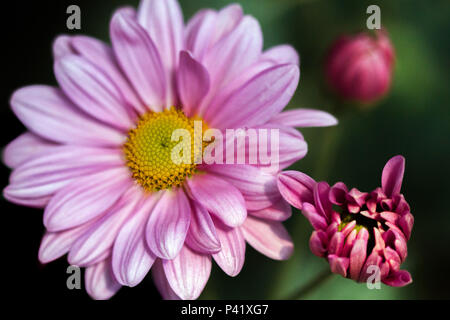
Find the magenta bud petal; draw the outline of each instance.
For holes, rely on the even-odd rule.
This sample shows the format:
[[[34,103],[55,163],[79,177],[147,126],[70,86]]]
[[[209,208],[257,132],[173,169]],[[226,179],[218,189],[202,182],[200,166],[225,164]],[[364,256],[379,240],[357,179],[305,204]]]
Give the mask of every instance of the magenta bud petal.
[[[407,240],[409,240],[410,239],[411,233],[413,226],[414,222],[414,218],[412,214],[408,213],[407,214],[400,218],[398,222],[398,223],[404,234]]]
[[[353,280],[358,281],[361,269],[366,259],[367,247],[367,243],[369,235],[367,230],[363,228],[359,231],[357,235],[352,249],[350,253],[350,263],[349,270],[350,276]]]
[[[368,194],[364,192],[361,192],[355,188],[352,188],[348,194],[347,195],[347,200],[351,201],[353,204],[359,207],[366,203],[365,202],[367,198]]]
[[[391,223],[396,223],[397,220],[399,216],[398,214],[390,211],[384,211],[380,213],[380,216],[387,221]]]
[[[404,270],[400,270],[395,273],[390,275],[381,281],[387,285],[395,287],[402,287],[407,285],[411,283],[412,282],[412,278],[409,272]]]
[[[316,182],[310,177],[300,172],[292,171],[286,171],[278,174],[278,182],[277,182],[279,190],[284,199],[288,202],[293,206],[299,209],[302,209],[302,202],[313,202],[313,189]]]
[[[314,198],[317,210],[321,214],[328,219],[331,219],[332,204],[329,199],[329,195],[330,187],[327,182],[320,182],[318,183],[317,183],[314,189]]]
[[[339,182],[337,183],[331,187],[329,195],[329,199],[333,204],[337,205],[341,205],[345,202],[345,198],[348,191],[347,187],[346,186],[343,182]]]
[[[393,202],[392,199],[385,199],[383,200],[382,200],[380,204],[382,209],[388,211],[392,210],[393,206]]]
[[[346,225],[345,226],[341,231],[345,238],[346,237],[353,231],[353,230],[356,225],[356,221],[354,220],[352,221]]]
[[[394,201],[396,205],[395,212],[396,212],[401,215],[403,215],[410,212],[410,207],[409,205],[402,194],[399,194],[394,197]]]
[[[315,230],[325,230],[327,227],[327,223],[325,217],[324,217],[317,212],[315,207],[309,203],[304,203],[302,213],[309,221]]]
[[[312,252],[314,254],[319,257],[324,257],[324,255],[327,249],[326,249],[328,241],[328,238],[325,232],[321,231],[313,231],[313,232],[310,238],[309,245]]]
[[[375,243],[374,252],[375,250],[379,250],[383,251],[385,248],[385,243],[383,238],[380,232],[377,228],[373,228],[374,235],[375,239]]]
[[[340,257],[336,255],[329,255],[328,258],[329,263],[331,271],[334,273],[339,274],[346,278],[347,275],[347,270],[349,266],[349,259],[344,257]]]
[[[354,229],[346,238],[345,243],[343,249],[342,256],[349,256],[350,253],[353,247],[354,242],[357,234],[357,230]]]
[[[338,230],[339,224],[337,222],[333,222],[327,227],[326,232],[329,238],[331,238]]]
[[[336,232],[331,239],[329,244],[328,249],[329,254],[340,256],[343,250],[344,243],[345,239],[344,234],[341,232]]]
[[[396,250],[399,255],[400,256],[402,261],[404,261],[407,255],[407,247],[406,240],[402,233],[392,228],[391,229],[385,232],[384,232],[382,236],[386,244],[386,246],[388,246]]]
[[[391,197],[395,195],[400,193],[405,167],[405,158],[399,155],[390,159],[386,164],[383,170],[382,175],[382,188],[387,197]]]
[[[369,256],[366,261],[366,262],[361,270],[359,280],[357,281],[362,282],[366,282],[370,276],[375,276],[375,281],[378,277],[378,280],[381,279],[381,267],[382,259],[378,253],[374,251]]]
[[[388,261],[391,271],[395,272],[399,270],[401,262],[401,261],[400,257],[396,251],[389,247],[387,247],[384,252],[384,254],[386,261]]]

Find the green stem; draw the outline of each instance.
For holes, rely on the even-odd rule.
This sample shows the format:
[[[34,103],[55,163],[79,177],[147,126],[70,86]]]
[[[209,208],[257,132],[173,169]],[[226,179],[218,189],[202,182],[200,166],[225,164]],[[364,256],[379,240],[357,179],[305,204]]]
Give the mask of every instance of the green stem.
[[[333,274],[328,268],[321,272],[315,277],[305,285],[296,290],[287,297],[286,300],[298,300],[316,289],[330,278]]]

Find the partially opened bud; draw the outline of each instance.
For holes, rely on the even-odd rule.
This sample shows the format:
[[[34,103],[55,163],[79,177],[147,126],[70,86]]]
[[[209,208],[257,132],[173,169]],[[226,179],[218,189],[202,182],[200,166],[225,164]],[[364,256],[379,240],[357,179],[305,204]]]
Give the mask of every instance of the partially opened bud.
[[[325,70],[327,81],[330,86],[338,95],[344,99],[364,103],[370,103],[384,96],[389,90],[391,83],[395,56],[393,47],[387,34],[383,29],[372,34],[368,33],[362,33],[352,36],[344,36],[338,39],[332,46],[327,56]]]
[[[383,169],[381,186],[369,193],[361,192],[355,188],[349,190],[344,183],[340,182],[331,187],[325,182],[313,183],[311,178],[298,172],[288,171],[281,173],[278,178],[278,186],[284,199],[292,205],[302,210],[303,215],[308,219],[314,229],[309,242],[311,251],[317,256],[327,259],[332,272],[354,280],[358,282],[365,282],[372,281],[371,276],[375,275],[375,281],[380,281],[387,285],[397,287],[404,286],[412,282],[411,275],[405,270],[400,269],[401,264],[405,261],[407,254],[407,243],[411,235],[414,219],[409,206],[404,197],[400,192],[404,171],[405,161],[402,156],[396,156],[389,160]]]

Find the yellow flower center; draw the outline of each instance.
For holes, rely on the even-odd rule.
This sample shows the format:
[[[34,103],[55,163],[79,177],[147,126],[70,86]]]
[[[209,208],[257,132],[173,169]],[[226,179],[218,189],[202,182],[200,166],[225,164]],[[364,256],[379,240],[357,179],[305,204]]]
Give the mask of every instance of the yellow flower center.
[[[163,189],[168,189],[181,186],[185,180],[196,172],[196,167],[194,155],[198,148],[194,148],[195,141],[194,134],[194,119],[186,117],[183,112],[173,107],[172,108],[161,112],[144,114],[139,120],[135,128],[130,130],[128,134],[128,138],[124,146],[124,153],[133,178],[147,191],[157,191]],[[181,142],[183,138],[172,139],[172,133],[178,129],[183,129],[190,134],[190,159],[189,163],[179,162],[173,160],[173,149]],[[183,156],[182,149],[179,156]]]

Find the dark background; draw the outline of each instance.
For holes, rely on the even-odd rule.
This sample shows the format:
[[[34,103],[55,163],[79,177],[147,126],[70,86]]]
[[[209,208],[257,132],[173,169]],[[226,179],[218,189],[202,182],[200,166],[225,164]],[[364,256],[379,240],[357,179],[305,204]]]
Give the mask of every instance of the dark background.
[[[364,286],[335,275],[305,297],[315,299],[450,299],[450,262],[450,216],[449,203],[450,156],[449,139],[450,127],[449,66],[450,6],[448,1],[388,1],[242,0],[245,13],[255,16],[261,22],[266,48],[280,43],[291,43],[301,54],[301,81],[290,108],[305,107],[332,111],[340,120],[339,126],[331,128],[314,128],[302,130],[309,144],[309,154],[293,167],[320,180],[345,181],[347,185],[368,191],[379,185],[382,167],[391,156],[402,153],[406,158],[406,173],[402,190],[411,206],[416,221],[409,247],[409,256],[403,267],[411,272],[414,282],[405,288],[391,288],[383,285],[381,290],[369,290]],[[0,146],[4,146],[25,130],[9,109],[9,97],[16,88],[37,83],[56,84],[52,70],[51,42],[59,33],[76,33],[66,29],[66,7],[71,4],[80,5],[82,15],[82,29],[78,32],[108,41],[109,20],[115,8],[125,5],[137,7],[138,1],[15,1],[2,8],[2,79],[0,107],[1,127]],[[367,17],[365,10],[369,4],[378,4],[381,8],[382,23],[389,31],[396,50],[397,60],[393,87],[390,94],[379,103],[368,108],[357,108],[340,104],[328,94],[323,83],[323,58],[331,42],[341,33],[363,31]],[[89,299],[84,290],[67,290],[67,262],[63,259],[42,266],[36,257],[43,232],[42,211],[10,204],[2,198],[0,203],[2,218],[2,273],[10,295],[52,301],[63,299]],[[288,262],[274,262],[248,247],[245,267],[237,278],[228,278],[215,264],[211,277],[201,298],[210,299],[281,299],[328,267],[326,262],[313,256],[308,249],[308,240],[312,229],[297,211],[286,225],[295,241],[295,253]],[[113,300],[150,300],[160,298],[148,276],[138,287],[121,289]],[[203,7],[221,8],[232,1],[223,0],[181,0],[185,21]],[[1,164],[0,169],[2,188],[7,185],[10,170]]]

